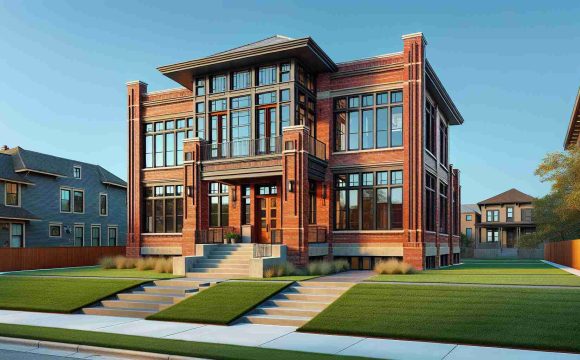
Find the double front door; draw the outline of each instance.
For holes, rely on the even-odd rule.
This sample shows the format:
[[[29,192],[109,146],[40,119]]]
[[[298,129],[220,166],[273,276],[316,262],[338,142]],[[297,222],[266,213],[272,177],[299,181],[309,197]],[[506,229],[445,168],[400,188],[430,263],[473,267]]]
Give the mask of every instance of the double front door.
[[[272,239],[272,235],[271,230],[279,228],[279,202],[277,196],[261,196],[257,198],[258,202],[257,226],[258,228],[257,234],[259,243],[271,243]]]

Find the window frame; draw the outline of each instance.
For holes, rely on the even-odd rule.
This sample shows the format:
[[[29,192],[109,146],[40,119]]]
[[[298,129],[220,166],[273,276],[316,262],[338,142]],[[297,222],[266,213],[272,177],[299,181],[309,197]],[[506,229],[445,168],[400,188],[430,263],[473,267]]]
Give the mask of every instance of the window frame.
[[[82,178],[82,167],[79,165],[74,165],[73,168],[73,177],[76,179],[81,180]],[[77,178],[76,170],[78,170],[78,176]]]
[[[82,230],[82,236],[81,243],[79,247],[82,247],[86,246],[85,241],[85,226],[84,224],[76,223],[78,224],[73,224],[73,241],[76,245],[76,230],[77,228],[81,228]]]
[[[106,193],[101,193],[103,192],[99,193],[99,215],[102,216],[108,216],[109,212],[109,207],[108,194]],[[102,206],[103,196],[105,199],[105,213],[103,214],[101,210],[102,210]]]
[[[21,192],[22,194],[22,185],[18,183],[6,181],[5,183],[4,181],[4,205],[10,207],[21,207],[22,205],[21,199],[22,197]],[[16,205],[8,203],[8,186],[10,185],[15,185],[16,187]]]
[[[230,187],[226,184],[218,182],[213,181],[207,183],[208,189],[208,197],[209,209],[208,213],[209,221],[209,228],[221,228],[229,226],[229,219],[230,215],[229,208],[230,204],[229,197],[229,193]],[[217,198],[217,225],[212,224],[212,198]],[[227,198],[228,211],[227,213],[228,219],[227,224],[223,224],[222,218],[224,214],[222,211],[224,198]],[[217,192],[212,192],[212,184],[217,184]],[[224,186],[226,190],[224,193]]]
[[[73,190],[72,188],[64,187],[60,187],[59,190],[59,201],[60,213],[73,213]],[[63,191],[67,191],[69,195],[68,200],[68,210],[63,210]]]
[[[265,65],[258,66],[256,69],[256,87],[267,86],[277,84],[279,83],[278,78],[278,64],[263,64]],[[266,70],[269,69],[270,73],[269,75],[271,82],[262,82],[261,78],[262,72],[262,70]]]
[[[211,76],[210,77],[210,94],[214,94],[225,93],[228,88],[228,74],[216,74]],[[216,85],[215,81],[219,78],[223,78],[223,89],[219,88],[221,89],[216,90]]]
[[[506,209],[506,222],[514,222],[515,218],[514,219],[515,211],[515,210],[513,206],[507,206]],[[510,210],[511,212],[511,217],[510,214]]]
[[[424,137],[424,145],[425,149],[428,153],[434,157],[436,157],[437,145],[437,114],[438,110],[436,106],[429,99],[425,99],[425,108]]]
[[[49,238],[62,238],[63,232],[63,224],[61,223],[50,223],[49,222],[48,227]],[[51,231],[53,227],[58,227],[59,229],[59,235],[52,235],[52,231]]]
[[[183,229],[185,198],[184,192],[185,188],[184,184],[174,183],[161,183],[159,184],[151,184],[144,186],[143,199],[144,208],[142,226],[142,233],[155,235],[164,234],[178,235],[182,233]],[[166,212],[166,207],[167,201],[173,200],[173,211],[170,217]],[[168,217],[172,218],[173,232],[167,232],[166,220]],[[151,211],[151,229],[148,228],[147,209],[148,203],[150,203]],[[161,217],[162,221],[163,231],[157,231],[156,226],[156,219]],[[160,201],[162,209],[161,215],[156,214],[156,204]],[[167,187],[173,187],[173,193],[170,195],[167,194]],[[159,194],[156,192],[159,188],[163,191]],[[178,230],[180,224],[182,228]],[[179,215],[179,207],[181,211]],[[178,203],[181,199],[181,204]]]
[[[201,117],[205,118],[204,114],[191,117],[185,117],[169,118],[152,122],[146,122],[143,137],[143,152],[144,156],[143,165],[143,169],[170,168],[183,167],[183,141],[179,142],[180,133],[184,140],[193,136],[194,125],[197,126],[197,119]],[[181,121],[184,121],[186,127],[180,127],[174,126],[168,129],[167,124],[173,122],[175,125]],[[167,139],[170,134],[173,142],[172,151],[167,151]],[[152,124],[156,125],[158,123],[163,124],[158,131],[155,125],[151,130],[147,132],[147,125]],[[171,165],[168,165],[167,156],[172,153]],[[151,148],[149,153],[147,148],[149,141]],[[158,138],[161,141],[158,143]]]
[[[119,226],[117,225],[108,225],[107,228],[107,245],[105,246],[118,246],[119,234]],[[111,244],[111,230],[115,230],[115,240],[114,244]]]
[[[85,190],[83,189],[78,189],[74,188],[73,190],[72,188],[72,213],[77,214],[84,214],[85,212]],[[82,195],[82,210],[80,211],[76,211],[76,193],[81,193]]]
[[[90,245],[91,247],[95,247],[102,246],[102,233],[101,224],[91,224],[91,234],[90,238],[91,242]],[[98,228],[99,230],[99,240],[97,245],[94,245],[94,234],[95,234],[93,230]]]

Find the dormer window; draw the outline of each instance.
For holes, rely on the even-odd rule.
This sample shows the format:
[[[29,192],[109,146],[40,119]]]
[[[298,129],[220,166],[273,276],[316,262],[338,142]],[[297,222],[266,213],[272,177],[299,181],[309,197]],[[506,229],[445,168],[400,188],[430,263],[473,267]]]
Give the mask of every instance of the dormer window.
[[[74,166],[73,169],[73,175],[75,179],[81,179],[82,174],[82,170],[80,166]]]

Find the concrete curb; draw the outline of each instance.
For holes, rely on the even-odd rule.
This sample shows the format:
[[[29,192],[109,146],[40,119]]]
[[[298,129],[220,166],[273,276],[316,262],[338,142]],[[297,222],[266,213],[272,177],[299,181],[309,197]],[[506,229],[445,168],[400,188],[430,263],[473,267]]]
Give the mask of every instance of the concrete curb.
[[[38,350],[60,351],[72,354],[85,353],[87,357],[91,355],[116,356],[126,359],[165,360],[208,360],[201,358],[196,358],[173,355],[161,354],[119,349],[64,343],[6,337],[0,337],[0,346],[5,345],[14,346],[13,350],[10,346],[6,349],[17,351],[40,353]],[[59,355],[65,357],[67,355]]]

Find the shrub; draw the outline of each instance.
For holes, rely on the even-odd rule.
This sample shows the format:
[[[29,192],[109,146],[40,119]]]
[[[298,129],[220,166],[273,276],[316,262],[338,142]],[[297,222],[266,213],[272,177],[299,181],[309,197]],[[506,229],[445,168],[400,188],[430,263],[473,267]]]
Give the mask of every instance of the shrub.
[[[99,260],[99,262],[100,266],[104,269],[112,269],[116,268],[116,266],[115,259],[112,257],[104,257]]]
[[[381,261],[375,264],[374,271],[378,274],[410,274],[416,271],[413,266],[407,263],[395,259],[391,259],[386,261]]]
[[[350,270],[350,266],[348,262],[349,261],[343,260],[335,260],[337,261],[333,261],[332,266],[333,264],[333,272],[337,273]]]
[[[119,255],[114,258],[115,267],[118,269],[131,269],[135,267],[136,259],[130,258],[128,258],[124,256]]]
[[[147,270],[151,270],[155,269],[157,261],[155,258],[149,257],[145,257],[147,258],[141,258],[137,260],[136,264],[136,268],[141,271]]]
[[[156,259],[156,262],[154,270],[157,272],[162,273],[172,273],[173,271],[173,262],[172,258],[167,258],[164,257]]]

